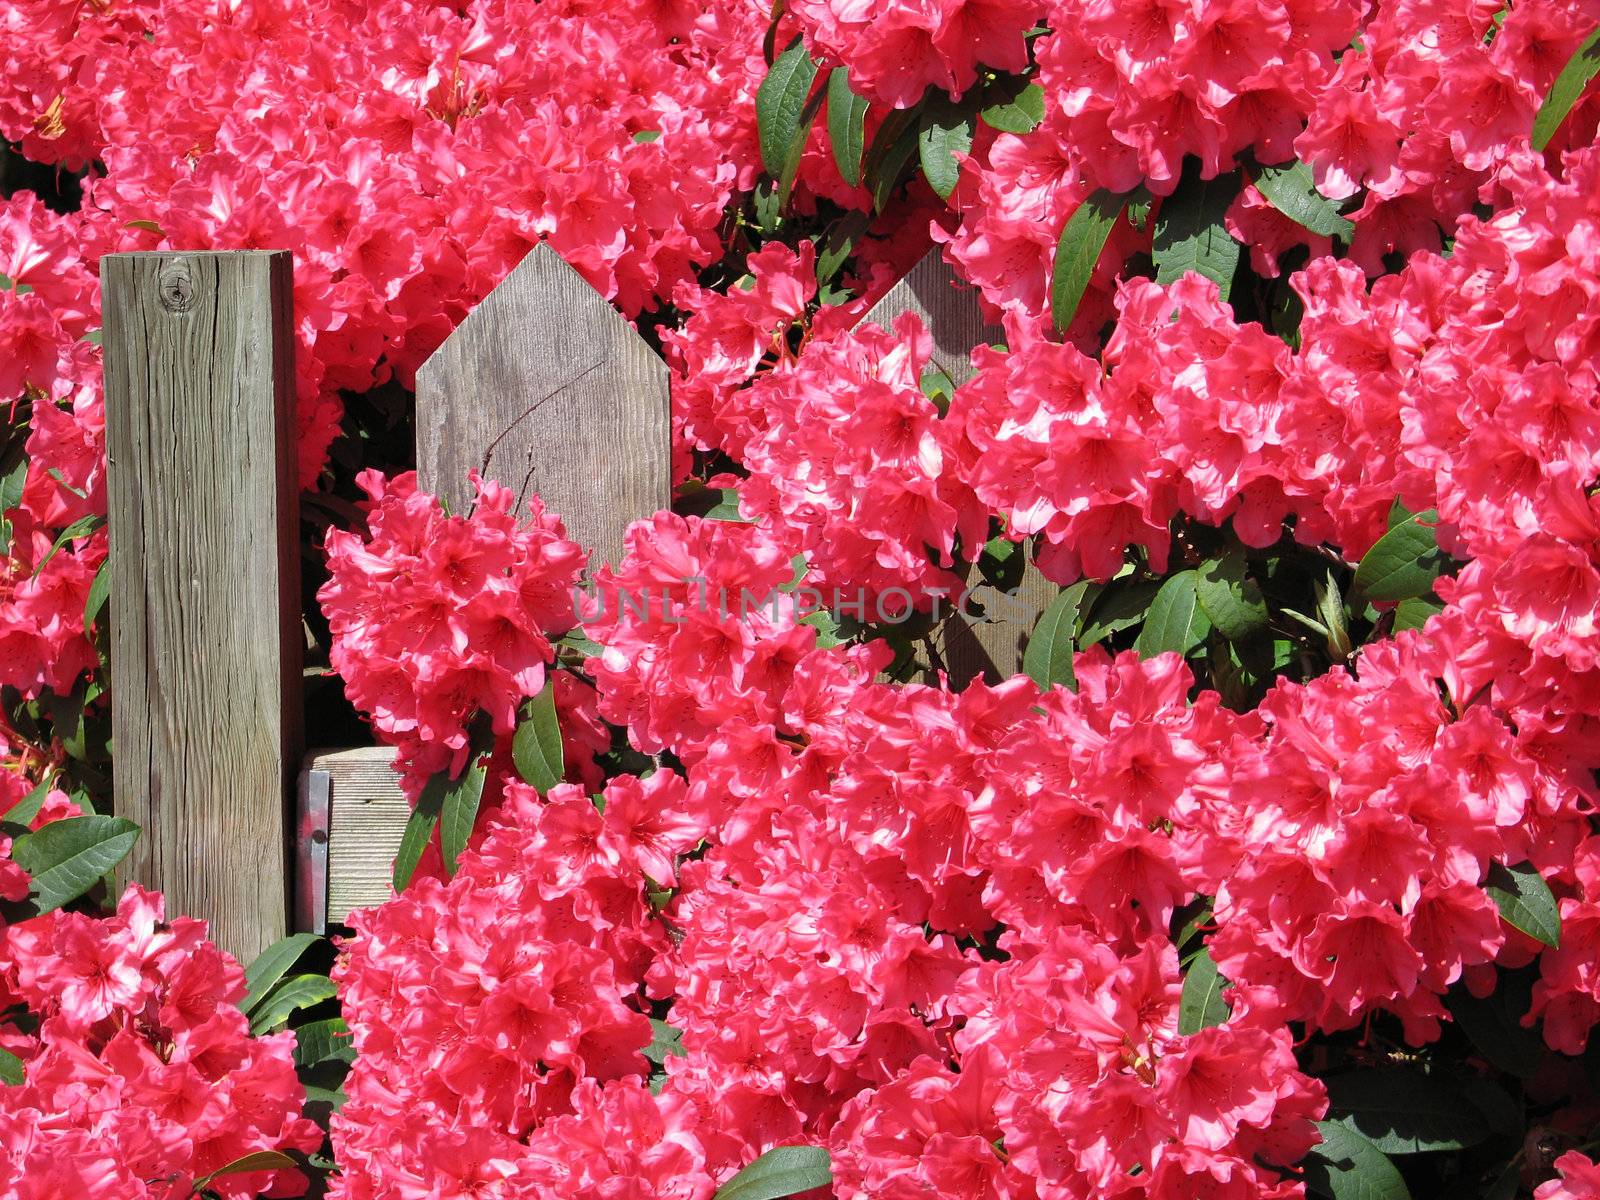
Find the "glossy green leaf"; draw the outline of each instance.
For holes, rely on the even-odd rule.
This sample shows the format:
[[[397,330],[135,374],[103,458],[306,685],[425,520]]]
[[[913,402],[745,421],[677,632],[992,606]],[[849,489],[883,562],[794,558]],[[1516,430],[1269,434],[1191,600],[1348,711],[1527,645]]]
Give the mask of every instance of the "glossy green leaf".
[[[825,1148],[812,1146],[784,1146],[769,1150],[737,1173],[718,1189],[713,1200],[777,1200],[830,1184],[832,1180],[830,1156]]]
[[[686,1055],[681,1043],[682,1031],[666,1022],[651,1017],[652,1040],[642,1051],[645,1057],[659,1066],[669,1057]]]
[[[429,778],[405,827],[393,866],[392,882],[396,892],[402,891],[407,885],[438,824],[445,794],[450,782],[447,771],[442,771]]]
[[[1559,946],[1561,925],[1557,902],[1537,869],[1526,861],[1509,867],[1492,863],[1483,886],[1497,906],[1503,919],[1509,924],[1538,941],[1553,948]]]
[[[1544,150],[1579,99],[1590,81],[1600,70],[1600,28],[1595,28],[1579,46],[1556,79],[1535,117],[1531,138],[1532,148],[1538,152]]]
[[[1074,642],[1078,621],[1084,605],[1098,593],[1099,586],[1086,581],[1082,581],[1061,591],[1049,604],[1039,618],[1029,636],[1022,660],[1023,671],[1043,690],[1058,684],[1075,691],[1076,682],[1073,664]]]
[[[1121,579],[1103,587],[1095,603],[1087,611],[1080,632],[1078,649],[1083,650],[1105,639],[1114,633],[1140,623],[1145,619],[1160,585],[1154,581],[1129,582]]]
[[[1355,586],[1367,599],[1375,601],[1394,601],[1427,595],[1443,568],[1444,560],[1438,549],[1435,526],[1438,519],[1436,511],[1432,509],[1403,517],[1378,540],[1361,559],[1355,574]]]
[[[514,764],[521,779],[544,795],[563,780],[565,772],[564,754],[555,703],[554,678],[547,678],[546,684],[527,706],[527,715],[514,734],[512,750]]]
[[[1142,628],[1134,646],[1141,657],[1149,658],[1165,652],[1173,652],[1183,656],[1203,641],[1210,628],[1210,622],[1200,606],[1197,591],[1197,578],[1195,570],[1185,570],[1172,575],[1164,581],[1152,600]]]
[[[1227,982],[1219,972],[1209,950],[1202,948],[1190,961],[1181,988],[1179,1014],[1179,1032],[1186,1035],[1193,1034],[1204,1028],[1224,1024],[1232,1012],[1221,994]]]
[[[1050,300],[1052,321],[1056,330],[1064,332],[1072,323],[1112,229],[1126,202],[1126,196],[1100,189],[1077,206],[1063,229],[1056,249],[1052,270]]]
[[[1410,629],[1422,629],[1430,617],[1443,611],[1443,603],[1426,597],[1410,597],[1401,601],[1395,606],[1391,631],[1397,633]]]
[[[128,855],[140,834],[139,826],[127,819],[98,815],[87,815],[52,822],[14,841],[11,856],[31,877],[30,899],[40,913],[52,911],[80,897]]]
[[[462,774],[445,789],[440,816],[440,832],[441,852],[446,875],[454,875],[457,869],[459,857],[466,847],[476,822],[486,781],[488,763],[474,752]],[[552,691],[547,683],[545,691]]]
[[[1035,83],[1029,83],[1013,95],[989,104],[980,110],[980,118],[992,128],[1004,132],[1023,134],[1030,132],[1044,119],[1044,93],[1042,87]]]
[[[357,1055],[349,1029],[343,1018],[335,1017],[308,1023],[295,1030],[296,1046],[294,1054],[295,1066],[304,1068],[328,1061],[353,1063]]]
[[[336,987],[326,976],[305,974],[291,977],[283,981],[265,997],[250,1016],[250,1032],[254,1036],[273,1030],[287,1021],[292,1014],[332,999],[336,996]]]
[[[973,131],[971,117],[948,105],[932,105],[926,109],[919,125],[917,143],[920,162],[925,177],[932,188],[941,198],[948,199],[959,182],[960,166],[956,156],[971,151]]]
[[[1248,574],[1246,559],[1242,552],[1236,550],[1202,564],[1196,571],[1198,601],[1213,625],[1223,637],[1235,642],[1244,641],[1262,632],[1268,625],[1268,610],[1260,588]]]
[[[192,1191],[198,1193],[213,1181],[221,1177],[258,1171],[292,1169],[297,1166],[295,1160],[280,1152],[267,1150],[254,1152],[243,1156],[210,1173],[195,1180]]]
[[[1412,1200],[1403,1178],[1391,1160],[1369,1141],[1339,1121],[1324,1120],[1315,1123],[1323,1141],[1311,1150],[1303,1163],[1305,1185],[1308,1193],[1334,1200]]]
[[[84,628],[89,630],[96,624],[109,596],[111,581],[111,561],[109,557],[102,562],[95,574],[85,601],[84,610]]]
[[[1339,213],[1335,205],[1317,191],[1311,170],[1304,162],[1296,161],[1285,165],[1262,167],[1255,172],[1254,185],[1264,198],[1283,215],[1315,234],[1349,240],[1354,228],[1353,223]]]
[[[861,180],[864,149],[864,122],[869,102],[854,93],[850,86],[846,67],[837,67],[830,72],[827,88],[827,125],[832,152],[841,177],[852,186],[858,186]]]
[[[0,477],[0,513],[13,509],[20,504],[24,489],[28,464],[25,458]]]
[[[0,821],[21,826],[29,826],[41,810],[56,777],[48,771],[43,778],[31,788],[28,793],[0,816]]]
[[[240,1010],[248,1015],[257,1007],[265,996],[277,985],[311,945],[319,940],[317,935],[309,933],[296,933],[279,940],[266,948],[250,963],[245,972],[246,993],[239,1003]]]
[[[872,195],[874,212],[882,212],[897,188],[918,148],[918,126],[922,110],[919,106],[912,109],[892,110],[880,125],[869,148],[864,165],[864,179]]]
[[[1361,1136],[1385,1155],[1407,1154],[1460,1149],[1479,1143],[1491,1134],[1483,1113],[1454,1082],[1406,1068],[1373,1068],[1353,1071],[1328,1078],[1329,1116]]]
[[[1546,1054],[1546,1049],[1538,1031],[1521,1025],[1521,1019],[1531,1009],[1531,981],[1523,975],[1502,970],[1498,974],[1496,990],[1487,997],[1477,998],[1460,982],[1443,997],[1447,1009],[1478,1052],[1497,1069],[1520,1078],[1529,1078],[1537,1072]]]
[[[819,69],[807,52],[800,37],[796,36],[785,51],[775,60],[757,91],[756,100],[757,124],[761,158],[767,172],[773,179],[782,179],[794,145],[806,135],[800,124]]]
[[[331,1089],[310,1084],[305,1084],[304,1088],[307,1104],[324,1103],[329,1105],[332,1111],[337,1112],[346,1103],[348,1098],[342,1087]]]
[[[42,572],[46,564],[62,549],[72,542],[93,535],[105,522],[106,518],[99,515],[91,515],[79,519],[68,526],[59,534],[51,546],[35,566],[33,573],[35,578]]]
[[[1152,254],[1157,270],[1157,283],[1170,284],[1192,271],[1216,282],[1222,299],[1228,299],[1241,248],[1225,227],[1224,215],[1238,193],[1240,184],[1238,172],[1231,172],[1206,181],[1188,173],[1176,191],[1164,200],[1154,223]]]
[[[6,1050],[0,1048],[0,1084],[12,1086],[22,1086],[25,1081],[25,1064],[17,1056]]]

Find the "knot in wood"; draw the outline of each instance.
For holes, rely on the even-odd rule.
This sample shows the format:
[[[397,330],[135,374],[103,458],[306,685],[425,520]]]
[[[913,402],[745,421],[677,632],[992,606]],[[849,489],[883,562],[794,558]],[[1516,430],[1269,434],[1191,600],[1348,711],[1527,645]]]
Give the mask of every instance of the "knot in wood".
[[[162,308],[173,313],[188,312],[193,307],[195,289],[188,262],[180,258],[164,264],[158,274],[158,292]]]

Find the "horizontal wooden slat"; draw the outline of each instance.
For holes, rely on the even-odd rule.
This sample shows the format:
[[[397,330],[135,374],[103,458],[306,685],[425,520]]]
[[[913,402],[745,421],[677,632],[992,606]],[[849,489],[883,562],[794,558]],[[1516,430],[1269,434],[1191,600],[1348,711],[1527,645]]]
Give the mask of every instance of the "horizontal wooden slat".
[[[330,922],[342,923],[352,910],[382,903],[392,895],[392,864],[411,810],[393,767],[395,752],[392,747],[374,746],[318,753],[307,759],[307,770],[325,770],[330,777],[327,916]]]

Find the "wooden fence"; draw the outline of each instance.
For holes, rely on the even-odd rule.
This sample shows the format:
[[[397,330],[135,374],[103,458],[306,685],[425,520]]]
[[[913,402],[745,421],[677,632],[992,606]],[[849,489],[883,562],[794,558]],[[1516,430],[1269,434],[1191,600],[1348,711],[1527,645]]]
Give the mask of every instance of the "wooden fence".
[[[112,594],[115,806],[146,829],[125,874],[167,894],[169,910],[208,918],[219,943],[245,961],[292,928],[316,931],[390,895],[390,866],[409,812],[385,748],[315,749],[302,765],[298,497],[294,485],[291,262],[287,252],[154,253],[103,258]],[[421,486],[462,508],[472,467],[526,496],[537,492],[599,563],[616,561],[628,523],[671,505],[668,369],[626,321],[551,249],[540,245],[485,299],[419,371],[417,382],[417,461]],[[936,363],[958,384],[970,376],[971,347],[996,336],[934,250],[863,318],[886,326],[906,310],[919,313],[934,334]],[[937,629],[936,644],[957,685],[979,676],[1003,678],[1019,669],[1025,628],[1009,623],[965,624],[953,617]],[[1029,569],[1023,597],[1042,608],[1049,587]]]

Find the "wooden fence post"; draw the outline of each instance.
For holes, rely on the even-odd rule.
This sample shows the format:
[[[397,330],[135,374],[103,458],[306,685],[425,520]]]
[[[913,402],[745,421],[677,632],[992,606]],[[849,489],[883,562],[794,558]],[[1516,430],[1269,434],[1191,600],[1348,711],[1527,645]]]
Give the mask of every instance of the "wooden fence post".
[[[984,322],[974,289],[961,285],[935,246],[861,318],[888,329],[896,318],[907,311],[916,312],[932,334],[934,345],[932,360],[958,387],[973,376],[969,352],[978,345],[1003,338],[1002,330]],[[947,669],[951,687],[959,689],[981,676],[994,684],[1022,670],[1022,655],[1033,622],[1021,614],[1041,612],[1057,591],[1029,561],[1016,591],[1020,606],[1009,606],[1000,619],[969,623],[956,612],[935,629],[934,644]]]
[[[462,512],[474,495],[466,474],[473,468],[511,488],[522,499],[535,493],[564,520],[568,535],[591,552],[591,567],[620,559],[626,525],[671,506],[670,419],[667,366],[612,305],[548,245],[541,243],[478,305],[417,373],[417,456],[420,488],[443,498],[454,512]]]
[[[245,963],[285,933],[288,911],[286,814],[299,761],[303,640],[300,627],[298,498],[293,440],[292,264],[288,252],[175,253],[111,254],[102,259],[112,623],[111,658],[115,807],[145,830],[125,866],[125,876],[166,893],[168,911],[207,918],[216,942]]]

